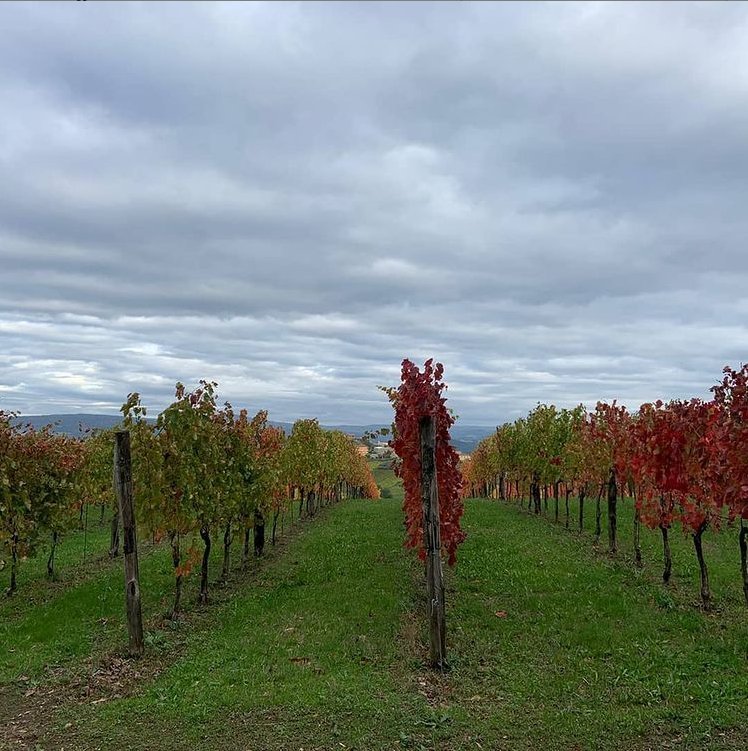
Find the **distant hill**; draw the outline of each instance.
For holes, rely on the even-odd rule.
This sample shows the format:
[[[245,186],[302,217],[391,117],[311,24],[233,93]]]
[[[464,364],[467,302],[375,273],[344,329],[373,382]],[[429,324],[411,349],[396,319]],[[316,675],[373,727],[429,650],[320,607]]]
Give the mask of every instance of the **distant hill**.
[[[495,432],[495,426],[486,426],[460,425],[458,421],[451,429],[452,443],[457,450],[466,453],[472,453],[478,442]]]
[[[59,414],[24,416],[18,418],[18,424],[29,424],[38,429],[47,425],[53,425],[56,432],[74,436],[80,436],[91,430],[106,429],[117,426],[121,420],[120,415],[108,415],[82,413],[78,414]],[[470,453],[479,441],[493,432],[495,428],[486,426],[462,425],[458,422],[451,431],[453,445],[459,452]],[[390,427],[379,424],[353,425],[338,424],[322,426],[328,429],[336,429],[359,437],[365,433],[375,431],[382,427]],[[271,421],[272,424],[290,432],[293,423]]]
[[[57,432],[73,436],[78,436],[91,430],[112,428],[119,424],[122,419],[120,415],[110,415],[78,413],[74,414],[58,414],[23,416],[19,417],[16,422],[22,425],[30,424],[34,429],[39,429],[51,424]]]

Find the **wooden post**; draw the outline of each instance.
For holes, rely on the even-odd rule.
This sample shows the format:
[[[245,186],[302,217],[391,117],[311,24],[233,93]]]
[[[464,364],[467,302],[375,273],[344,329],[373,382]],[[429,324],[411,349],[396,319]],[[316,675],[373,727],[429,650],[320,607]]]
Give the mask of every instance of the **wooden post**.
[[[133,500],[133,488],[131,464],[130,439],[129,431],[119,431],[115,434],[114,457],[115,489],[122,526],[124,557],[126,611],[129,635],[129,650],[131,655],[138,657],[143,654],[144,644],[139,577],[136,528]]]
[[[442,569],[438,488],[435,458],[435,425],[432,417],[424,417],[420,423],[420,444],[422,473],[421,478],[421,488],[423,515],[424,546],[426,554],[426,576],[427,602],[429,617],[430,652],[431,667],[441,670],[447,668],[446,651],[446,632],[443,573]]]

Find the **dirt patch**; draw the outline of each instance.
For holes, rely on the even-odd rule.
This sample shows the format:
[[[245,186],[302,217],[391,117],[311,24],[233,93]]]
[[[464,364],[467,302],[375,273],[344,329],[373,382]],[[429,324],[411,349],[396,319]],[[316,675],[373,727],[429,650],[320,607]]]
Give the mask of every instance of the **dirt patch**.
[[[681,733],[664,731],[636,739],[626,745],[631,751],[744,751],[748,746],[748,729],[742,728],[730,728],[723,730],[713,730],[702,738],[697,739],[684,737]]]
[[[22,682],[14,684],[0,686],[0,725],[5,725],[13,718],[22,711],[24,703],[24,697],[25,689]]]
[[[55,732],[55,717],[60,709],[67,706],[102,703],[136,693],[138,689],[154,679],[170,662],[158,656],[136,661],[117,654],[107,654],[97,658],[90,658],[73,672],[62,668],[50,669],[42,682],[34,684],[30,681],[23,681],[0,687],[0,722],[3,726],[3,732],[0,738],[0,749],[16,749],[21,750],[43,748],[42,742]]]

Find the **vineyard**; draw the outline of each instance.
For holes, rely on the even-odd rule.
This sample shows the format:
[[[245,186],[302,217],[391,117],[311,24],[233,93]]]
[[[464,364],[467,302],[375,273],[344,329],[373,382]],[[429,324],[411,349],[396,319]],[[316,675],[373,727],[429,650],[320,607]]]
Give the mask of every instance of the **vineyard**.
[[[744,455],[748,369],[726,371],[711,400],[644,405],[635,413],[601,402],[593,412],[540,405],[525,418],[500,427],[463,462],[449,443],[455,417],[447,407],[443,367],[428,360],[421,370],[406,359],[398,388],[385,388],[394,411],[392,446],[397,461],[367,461],[350,435],[322,429],[316,420],[299,420],[288,435],[269,423],[264,410],[252,417],[218,401],[216,383],[202,382],[192,392],[177,384],[174,401],[152,421],[135,393],[123,405],[121,427],[77,439],[29,428],[12,415],[2,414],[0,507],[3,559],[0,580],[10,595],[0,601],[0,748],[17,749],[481,749],[744,749],[748,744],[744,720],[748,693],[745,551],[748,486]],[[136,553],[144,637],[141,650],[128,649],[129,608],[122,576],[123,558]],[[130,457],[137,540],[123,511],[123,457]]]
[[[526,417],[499,427],[493,435],[481,442],[463,468],[465,493],[521,503],[524,499],[535,514],[547,513],[550,500],[554,522],[583,530],[586,501],[594,502],[595,542],[601,542],[602,497],[605,497],[608,553],[617,554],[619,517],[626,518],[633,529],[632,557],[636,565],[642,566],[641,527],[659,531],[662,542],[662,580],[667,585],[673,570],[669,533],[675,524],[692,539],[700,570],[700,592],[703,608],[710,608],[712,596],[703,546],[704,532],[738,524],[739,568],[746,607],[748,603],[748,558],[747,554],[748,480],[748,365],[738,371],[725,367],[723,381],[713,387],[714,399],[707,402],[699,400],[646,403],[633,415],[620,405],[599,403],[591,414],[581,406],[571,410],[540,404]],[[571,520],[570,499],[577,497],[577,519]],[[618,506],[627,497],[631,504]]]

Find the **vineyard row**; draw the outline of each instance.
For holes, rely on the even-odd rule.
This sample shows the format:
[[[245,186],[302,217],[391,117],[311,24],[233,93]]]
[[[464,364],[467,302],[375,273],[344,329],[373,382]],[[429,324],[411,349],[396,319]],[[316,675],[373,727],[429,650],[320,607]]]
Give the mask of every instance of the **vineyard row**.
[[[297,420],[289,434],[269,424],[265,410],[250,418],[245,409],[236,413],[228,402],[219,407],[215,383],[204,381],[190,393],[178,382],[173,403],[150,421],[137,393],[131,394],[122,408],[122,428],[130,433],[133,486],[139,531],[156,541],[168,540],[174,575],[173,617],[180,612],[183,580],[200,561],[200,600],[208,601],[208,563],[215,535],[221,533],[223,545],[223,578],[228,574],[235,537],[243,538],[242,560],[246,563],[253,542],[255,556],[263,553],[266,523],[271,524],[274,543],[279,515],[292,499],[299,502],[298,513],[313,516],[321,506],[350,497],[379,498],[379,491],[367,462],[354,439],[343,432],[323,430],[316,419]],[[97,431],[81,438],[55,434],[50,426],[39,431],[18,423],[15,415],[0,411],[0,544],[7,553],[10,567],[9,595],[17,589],[18,564],[22,558],[35,555],[48,543],[48,576],[55,577],[55,550],[66,534],[83,523],[85,508],[92,505],[113,509],[110,556],[119,555],[121,522],[113,487],[115,430]]]
[[[609,551],[617,552],[618,499],[625,493],[633,499],[635,561],[641,566],[640,525],[660,531],[663,551],[663,581],[668,583],[673,568],[668,535],[675,522],[692,538],[701,573],[701,596],[704,607],[710,607],[711,593],[702,542],[704,532],[739,522],[740,568],[745,598],[748,605],[748,469],[748,365],[736,370],[725,368],[723,380],[712,388],[713,399],[646,403],[632,414],[622,405],[599,402],[591,413],[581,405],[573,409],[557,409],[554,405],[539,404],[528,416],[498,427],[495,433],[482,441],[462,467],[464,496],[495,496],[503,500],[527,500],[536,514],[541,513],[541,493],[554,499],[556,522],[559,518],[559,497],[565,499],[567,527],[570,495],[579,497],[579,524],[582,528],[585,498],[596,498],[596,534],[600,537],[600,503],[603,495],[607,503]]]

